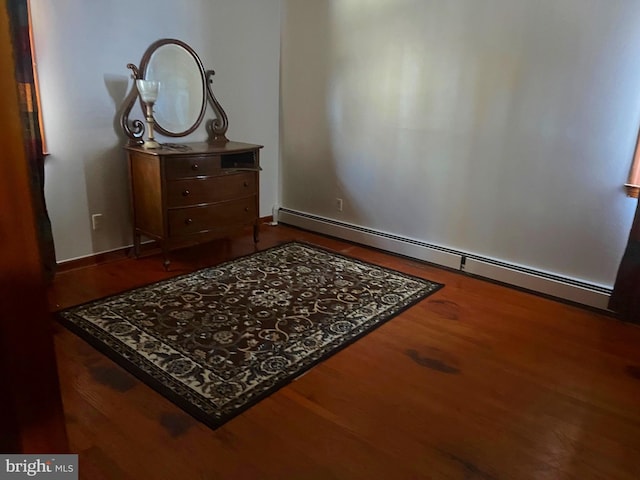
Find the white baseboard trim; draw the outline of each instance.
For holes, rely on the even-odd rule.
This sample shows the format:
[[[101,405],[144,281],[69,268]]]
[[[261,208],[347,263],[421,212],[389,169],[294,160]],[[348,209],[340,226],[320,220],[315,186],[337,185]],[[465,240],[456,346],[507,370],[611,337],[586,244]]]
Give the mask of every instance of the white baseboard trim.
[[[57,261],[58,267],[63,267],[67,264],[71,264],[77,262],[113,253],[117,253],[128,249],[134,246],[131,244],[122,247],[106,250],[81,256],[73,257],[62,260]]]
[[[611,292],[601,287],[579,283],[573,280],[549,275],[545,273],[528,270],[523,270],[506,265],[498,264],[476,258],[467,258],[464,265],[464,271],[470,274],[494,280],[518,287],[596,308],[606,310]]]
[[[519,266],[419,241],[310,214],[280,207],[277,214],[279,222],[398,254],[507,284],[535,292],[606,311],[611,289]]]
[[[286,209],[280,209],[278,216],[280,222],[365,245],[454,269],[459,269],[462,261],[462,256],[444,249],[435,248],[426,244],[421,244],[404,239],[348,224]]]

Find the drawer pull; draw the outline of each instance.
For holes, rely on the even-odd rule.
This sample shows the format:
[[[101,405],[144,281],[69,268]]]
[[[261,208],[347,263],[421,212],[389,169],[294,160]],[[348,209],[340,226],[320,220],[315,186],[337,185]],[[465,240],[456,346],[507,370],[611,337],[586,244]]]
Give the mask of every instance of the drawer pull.
[[[200,168],[199,167],[197,163],[195,163],[191,165],[191,169],[194,171],[196,171]]]
[[[245,207],[244,210],[245,212],[249,212],[249,207]]]
[[[183,197],[184,195],[185,197],[190,195],[190,191],[188,190],[184,190],[182,193]]]
[[[249,186],[249,182],[248,181],[244,181],[244,184],[243,182],[244,187],[248,187]]]
[[[193,220],[190,218],[186,218],[188,219],[185,219],[184,223],[187,225],[189,225],[193,223]]]

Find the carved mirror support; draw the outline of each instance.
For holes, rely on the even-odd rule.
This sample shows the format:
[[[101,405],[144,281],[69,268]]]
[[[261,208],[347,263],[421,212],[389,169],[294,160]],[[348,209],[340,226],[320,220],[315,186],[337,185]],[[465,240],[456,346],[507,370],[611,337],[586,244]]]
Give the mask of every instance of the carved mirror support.
[[[144,124],[140,119],[129,120],[129,116],[139,94],[136,87],[136,80],[142,78],[139,73],[138,67],[131,63],[126,66],[133,71],[133,87],[126,98],[124,102],[125,107],[120,118],[120,123],[123,130],[129,139],[129,144],[143,144],[143,136],[145,129]]]
[[[212,76],[216,73],[212,70],[207,70],[206,74],[207,96],[208,99],[211,104],[216,116],[216,118],[209,120],[206,126],[209,137],[208,139],[209,143],[223,143],[229,140],[225,136],[228,126],[228,119],[226,114],[222,107],[214,96],[211,86],[213,82]]]
[[[144,115],[145,109],[135,84],[138,79],[159,81],[160,85],[157,101],[154,105],[154,127],[160,134],[170,137],[184,137],[194,132],[201,124],[205,116],[207,104],[211,105],[215,117],[207,121],[208,142],[212,144],[222,144],[228,142],[226,135],[228,124],[227,115],[213,93],[212,87],[214,71],[204,69],[202,62],[194,50],[184,42],[174,39],[160,39],[148,47],[141,60],[139,68],[131,63],[126,66],[132,71],[134,83],[133,87],[126,99],[120,121],[122,128],[132,145],[143,143],[145,124],[139,119],[129,119],[137,99]]]

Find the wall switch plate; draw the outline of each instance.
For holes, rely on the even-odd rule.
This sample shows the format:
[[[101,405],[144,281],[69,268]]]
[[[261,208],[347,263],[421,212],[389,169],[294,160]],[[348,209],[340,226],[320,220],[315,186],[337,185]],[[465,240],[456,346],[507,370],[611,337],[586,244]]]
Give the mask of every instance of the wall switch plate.
[[[93,214],[91,218],[92,220],[92,229],[95,231],[101,229],[103,220],[103,215],[101,214]]]
[[[343,210],[343,199],[341,198],[336,198],[336,207],[337,211],[342,212]]]

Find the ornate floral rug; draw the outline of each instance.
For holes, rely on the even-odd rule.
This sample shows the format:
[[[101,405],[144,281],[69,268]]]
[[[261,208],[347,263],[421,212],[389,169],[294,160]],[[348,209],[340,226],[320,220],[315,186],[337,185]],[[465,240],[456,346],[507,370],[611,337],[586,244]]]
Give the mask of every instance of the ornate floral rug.
[[[289,382],[313,366],[440,288],[443,285],[344,256],[303,243],[292,242],[209,268],[62,311],[57,315],[63,324],[205,424],[215,428]]]

